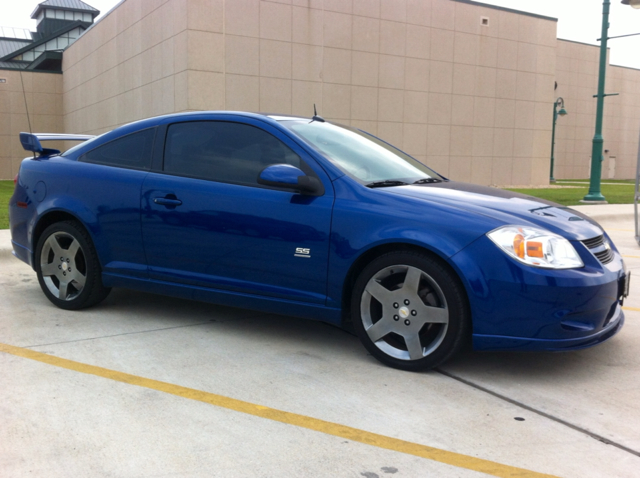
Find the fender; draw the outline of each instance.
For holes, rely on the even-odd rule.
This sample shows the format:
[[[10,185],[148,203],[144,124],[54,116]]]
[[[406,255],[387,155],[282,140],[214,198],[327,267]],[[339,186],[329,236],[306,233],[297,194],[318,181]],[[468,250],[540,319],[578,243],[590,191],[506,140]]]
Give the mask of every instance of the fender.
[[[452,267],[462,279],[461,271],[450,258],[484,234],[505,223],[501,220],[487,216],[477,216],[473,217],[456,207],[385,192],[384,189],[363,189],[353,184],[353,180],[345,176],[333,182],[337,199],[334,208],[331,242],[327,305],[333,307],[343,302],[344,280],[356,262],[371,250],[389,244],[403,244],[416,246],[431,251]]]
[[[147,277],[147,269],[140,223],[140,193],[143,181],[148,173],[144,171],[130,170],[75,161],[67,158],[54,156],[45,161],[31,161],[28,169],[37,169],[37,176],[43,179],[46,189],[45,197],[35,197],[32,187],[28,192],[33,208],[33,218],[29,220],[28,241],[33,251],[35,246],[33,234],[39,221],[48,214],[56,211],[68,213],[82,223],[91,237],[103,270],[138,277]],[[31,176],[31,171],[26,172],[25,176]]]

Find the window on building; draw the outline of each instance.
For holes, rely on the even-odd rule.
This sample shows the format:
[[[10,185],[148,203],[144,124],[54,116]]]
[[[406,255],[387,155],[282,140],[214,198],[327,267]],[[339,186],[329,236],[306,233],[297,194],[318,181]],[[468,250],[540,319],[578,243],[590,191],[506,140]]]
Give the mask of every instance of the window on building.
[[[266,167],[272,164],[290,164],[305,170],[309,170],[300,157],[281,141],[263,130],[246,124],[217,121],[204,121],[173,124],[168,128],[164,159],[164,172],[216,181],[256,186],[259,173]]]
[[[138,169],[147,170],[150,168],[152,148],[156,129],[151,128],[139,132],[133,133],[123,137],[114,140],[98,147],[81,156],[79,160],[85,162],[108,165],[132,169]]]

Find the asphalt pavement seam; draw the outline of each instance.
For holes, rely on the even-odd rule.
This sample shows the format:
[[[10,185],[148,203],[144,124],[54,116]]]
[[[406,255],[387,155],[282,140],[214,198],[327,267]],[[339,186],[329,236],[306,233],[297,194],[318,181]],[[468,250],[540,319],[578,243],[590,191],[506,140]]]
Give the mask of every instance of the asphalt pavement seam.
[[[23,347],[28,348],[42,347],[54,345],[73,343],[116,337],[131,335],[142,334],[152,332],[170,330],[195,326],[204,325],[212,323],[221,323],[225,321],[210,319],[209,321],[190,324],[170,327],[131,332],[109,335],[85,338],[81,339],[57,342],[51,343],[26,345]],[[259,314],[240,318],[234,320],[249,320],[255,318],[261,317],[268,314]]]
[[[595,439],[605,444],[613,446],[633,455],[640,457],[640,452],[634,450],[600,435],[590,431],[547,413],[525,404],[517,400],[512,399],[452,373],[436,368],[434,371],[459,382],[484,392],[509,403],[517,406],[538,415],[556,422]]]
[[[164,328],[144,330],[142,331],[130,332],[117,334],[101,336],[85,338],[73,340],[50,343],[25,345],[24,348],[31,348],[48,346],[53,345],[65,344],[81,342],[101,339],[106,338],[118,337],[123,336],[140,334],[152,332],[176,329],[208,324],[212,322],[210,319],[209,321],[205,322]]]

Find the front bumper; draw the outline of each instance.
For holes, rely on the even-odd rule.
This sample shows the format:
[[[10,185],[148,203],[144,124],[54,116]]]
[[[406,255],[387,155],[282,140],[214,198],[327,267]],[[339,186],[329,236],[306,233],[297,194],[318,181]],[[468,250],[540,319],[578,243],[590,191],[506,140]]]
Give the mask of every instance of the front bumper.
[[[539,339],[473,334],[473,346],[474,350],[486,351],[491,350],[511,350],[534,351],[565,351],[576,350],[593,346],[604,342],[611,338],[619,332],[624,324],[625,319],[624,314],[620,306],[618,306],[616,313],[612,319],[606,327],[598,332],[588,336],[570,339]]]
[[[475,350],[572,350],[596,345],[610,338],[620,330],[624,322],[624,315],[621,308],[624,290],[626,285],[624,264],[618,252],[613,249],[613,260],[606,264],[601,263],[589,250],[577,241],[574,246],[586,265],[579,269],[555,270],[536,268],[521,264],[504,254],[485,237],[478,240],[452,258],[465,283],[472,312],[473,330],[473,345]]]

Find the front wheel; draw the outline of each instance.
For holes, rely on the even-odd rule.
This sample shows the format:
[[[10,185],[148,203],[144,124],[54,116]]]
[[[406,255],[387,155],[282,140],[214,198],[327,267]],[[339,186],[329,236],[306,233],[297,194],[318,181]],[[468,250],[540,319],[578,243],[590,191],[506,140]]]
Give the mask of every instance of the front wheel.
[[[75,310],[92,306],[103,300],[109,294],[110,289],[103,286],[101,278],[101,269],[96,252],[86,231],[76,221],[66,221],[53,224],[45,229],[38,242],[36,250],[36,271],[41,288],[49,300],[61,309]]]
[[[460,349],[469,333],[470,314],[466,296],[458,278],[445,266],[428,255],[417,252],[392,252],[381,256],[371,262],[360,274],[353,289],[351,313],[354,328],[363,344],[372,355],[380,361],[395,368],[411,371],[426,370],[442,364]]]

